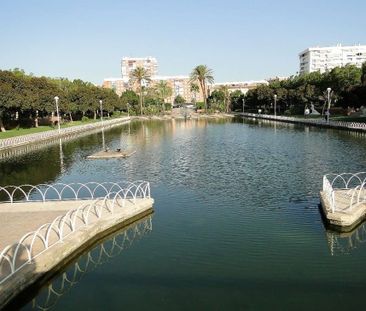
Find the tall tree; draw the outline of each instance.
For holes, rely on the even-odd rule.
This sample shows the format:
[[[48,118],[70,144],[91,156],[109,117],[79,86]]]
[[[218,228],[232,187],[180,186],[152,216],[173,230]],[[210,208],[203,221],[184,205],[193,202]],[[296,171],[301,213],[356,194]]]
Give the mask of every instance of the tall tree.
[[[206,112],[207,110],[207,83],[213,83],[214,81],[213,73],[212,69],[210,69],[205,65],[199,65],[195,67],[191,73],[190,82],[193,83],[196,81],[198,81],[200,85],[202,91],[205,107]]]
[[[136,67],[131,73],[131,77],[133,82],[138,84],[140,99],[140,113],[142,116],[143,112],[143,85],[147,82],[151,81],[150,75],[148,71],[145,68],[141,67]]]
[[[155,87],[156,93],[158,98],[162,101],[163,105],[163,110],[165,111],[165,99],[172,96],[172,88],[168,85],[167,81],[162,80],[161,79]]]
[[[195,83],[190,83],[190,92],[194,94],[194,104],[196,104],[197,98],[197,94],[199,91],[200,90],[198,85]]]
[[[224,96],[223,100],[224,102],[225,112],[228,113],[230,112],[230,96],[229,89],[227,85],[221,85],[219,89],[221,90]]]
[[[361,84],[364,86],[366,86],[366,62],[363,62],[361,70]]]

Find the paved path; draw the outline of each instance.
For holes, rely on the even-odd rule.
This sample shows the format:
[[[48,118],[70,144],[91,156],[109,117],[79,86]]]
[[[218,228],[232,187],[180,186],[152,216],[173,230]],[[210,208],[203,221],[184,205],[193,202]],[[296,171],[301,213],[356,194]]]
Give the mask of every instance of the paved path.
[[[92,200],[79,200],[73,201],[49,201],[44,203],[42,202],[10,203],[0,203],[0,252],[8,245],[18,242],[24,234],[34,231],[44,224],[51,222],[57,217],[66,213],[70,210],[78,207],[84,204],[92,203]]]

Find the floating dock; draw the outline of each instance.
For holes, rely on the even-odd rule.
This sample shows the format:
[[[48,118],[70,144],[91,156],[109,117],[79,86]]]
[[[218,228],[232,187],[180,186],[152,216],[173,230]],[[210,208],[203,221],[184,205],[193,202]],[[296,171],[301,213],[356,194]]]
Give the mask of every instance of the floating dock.
[[[87,156],[87,159],[101,159],[120,158],[125,158],[129,157],[135,153],[137,151],[133,150],[128,151],[115,150],[117,151],[109,150],[102,150],[104,151],[100,151],[89,156]]]
[[[366,172],[361,172],[353,174],[349,173],[338,174],[328,174],[323,177],[323,189],[320,193],[321,207],[326,220],[331,227],[338,231],[347,232],[352,230],[366,218]]]

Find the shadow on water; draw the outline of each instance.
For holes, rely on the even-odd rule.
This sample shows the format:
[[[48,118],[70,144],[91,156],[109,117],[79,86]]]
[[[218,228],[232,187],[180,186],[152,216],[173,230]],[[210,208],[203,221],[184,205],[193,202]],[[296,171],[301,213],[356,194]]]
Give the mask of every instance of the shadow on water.
[[[80,283],[86,274],[93,271],[99,267],[106,264],[126,250],[139,240],[152,231],[152,214],[151,214],[103,238],[86,250],[76,258],[71,259],[68,263],[40,280],[22,292],[8,303],[3,310],[52,310],[63,296],[69,292],[76,284]]]

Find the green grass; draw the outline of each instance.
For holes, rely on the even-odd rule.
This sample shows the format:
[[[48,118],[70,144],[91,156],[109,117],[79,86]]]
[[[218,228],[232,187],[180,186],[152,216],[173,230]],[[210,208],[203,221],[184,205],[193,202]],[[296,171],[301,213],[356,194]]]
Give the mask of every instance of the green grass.
[[[30,134],[48,131],[51,130],[57,129],[57,126],[53,128],[54,127],[48,126],[40,126],[37,128],[23,128],[7,130],[6,132],[0,132],[0,139],[10,138],[13,137]],[[89,119],[88,121],[84,121],[84,122],[80,121],[76,121],[65,123],[61,125],[61,128],[66,128],[79,125],[84,125],[94,123],[96,122],[100,122],[100,120]]]

